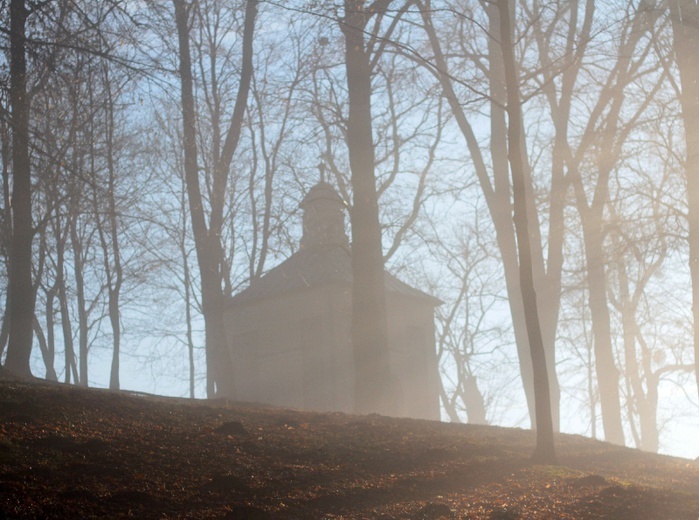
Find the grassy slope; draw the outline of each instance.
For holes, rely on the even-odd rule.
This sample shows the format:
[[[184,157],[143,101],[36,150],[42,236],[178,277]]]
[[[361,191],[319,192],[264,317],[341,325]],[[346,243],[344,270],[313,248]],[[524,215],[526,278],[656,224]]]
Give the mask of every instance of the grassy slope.
[[[324,414],[226,402],[196,402],[44,384],[0,382],[0,518],[222,518],[243,519],[270,518],[467,518],[516,519],[520,518],[693,519],[699,518],[699,462],[648,454],[566,434],[557,438],[560,466],[534,466],[527,460],[535,439],[530,431],[334,413]]]

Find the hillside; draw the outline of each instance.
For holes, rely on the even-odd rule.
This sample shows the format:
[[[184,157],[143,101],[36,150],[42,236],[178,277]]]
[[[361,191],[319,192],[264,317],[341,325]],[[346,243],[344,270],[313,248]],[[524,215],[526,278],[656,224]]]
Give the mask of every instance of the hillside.
[[[512,520],[529,518],[642,519],[696,519],[699,515],[699,463],[616,447],[577,436],[558,436],[560,467],[533,466],[528,460],[533,444],[533,433],[523,430],[333,413],[314,413],[237,403],[192,401],[43,384],[0,381],[0,518],[137,518],[315,519],[319,518],[416,519],[459,518]]]

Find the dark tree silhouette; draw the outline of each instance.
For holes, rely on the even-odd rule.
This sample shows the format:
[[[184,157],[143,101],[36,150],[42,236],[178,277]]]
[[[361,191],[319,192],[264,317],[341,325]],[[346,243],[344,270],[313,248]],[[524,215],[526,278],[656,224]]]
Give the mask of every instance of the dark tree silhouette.
[[[33,336],[33,327],[35,304],[35,294],[32,284],[32,240],[33,236],[31,202],[31,177],[29,157],[29,115],[30,99],[27,90],[26,27],[28,12],[24,0],[10,0],[10,90],[12,153],[12,231],[9,266],[9,291],[11,295],[9,314],[9,340],[6,363],[6,368],[14,373],[25,376],[31,376],[30,359]]]
[[[488,21],[487,55],[488,59],[487,86],[470,85],[469,88],[483,89],[482,95],[489,100],[490,120],[490,137],[489,150],[492,167],[488,166],[484,151],[477,137],[477,129],[456,89],[458,82],[450,72],[447,59],[454,56],[451,50],[441,43],[432,20],[432,2],[419,3],[425,28],[434,56],[434,71],[469,150],[477,178],[495,229],[497,245],[501,257],[508,300],[519,361],[519,367],[532,426],[535,422],[534,372],[531,363],[527,329],[521,293],[516,234],[511,216],[512,212],[511,191],[507,153],[506,116],[504,108],[506,96],[502,54],[499,41],[500,23],[499,9],[494,2],[481,2]],[[548,246],[544,244],[535,205],[532,175],[525,175],[528,217],[531,224],[532,259],[540,313],[542,317],[541,326],[548,363],[552,368],[549,373],[549,380],[554,427],[558,428],[560,390],[556,373],[554,344],[560,306],[564,228],[555,223],[563,221],[562,214],[563,205],[562,192],[563,172],[553,169],[552,174],[549,214]]]
[[[527,213],[527,199],[525,191],[524,164],[522,105],[512,39],[511,5],[509,0],[498,0],[501,28],[500,33],[507,95],[508,135],[508,156],[512,178],[514,202],[514,220],[517,239],[522,297],[534,375],[535,419],[537,442],[533,457],[535,461],[545,463],[555,463],[556,459],[553,435],[553,425],[551,412],[548,373],[537,307],[532,265],[532,258]]]
[[[345,38],[345,55],[349,102],[349,117],[347,123],[347,137],[353,194],[353,206],[351,212],[353,285],[352,326],[355,372],[355,410],[360,413],[386,411],[389,391],[388,340],[385,300],[384,269],[375,174],[375,154],[372,132],[371,93],[371,48],[365,40],[365,31],[371,17],[387,8],[391,0],[378,1],[369,6],[359,0],[346,0],[344,4],[344,18],[341,25]]]

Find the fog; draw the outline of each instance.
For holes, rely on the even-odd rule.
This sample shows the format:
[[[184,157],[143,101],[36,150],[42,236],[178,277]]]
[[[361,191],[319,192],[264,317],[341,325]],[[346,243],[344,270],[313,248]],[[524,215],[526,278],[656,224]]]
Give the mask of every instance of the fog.
[[[0,87],[0,138],[3,187],[0,218],[0,361],[7,370],[73,384],[199,398],[227,398],[314,410],[380,414],[576,433],[648,451],[697,458],[699,321],[699,87],[699,6],[689,1],[625,3],[610,0],[559,2],[397,1],[289,1],[57,2],[33,6],[25,18],[9,8],[26,4],[16,0],[0,7],[5,26]]]

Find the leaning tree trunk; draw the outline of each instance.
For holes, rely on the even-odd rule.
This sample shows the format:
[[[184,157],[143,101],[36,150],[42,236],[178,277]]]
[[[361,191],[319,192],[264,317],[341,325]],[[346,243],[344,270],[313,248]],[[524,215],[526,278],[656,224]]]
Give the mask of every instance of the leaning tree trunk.
[[[535,461],[545,463],[555,463],[556,459],[553,432],[553,426],[550,402],[550,391],[546,358],[539,320],[534,283],[531,248],[529,238],[523,153],[522,118],[522,108],[511,33],[510,4],[508,0],[499,0],[501,27],[501,37],[507,96],[508,130],[508,155],[512,176],[514,203],[514,219],[517,238],[522,296],[534,376],[535,412],[537,436],[537,442],[533,457]]]
[[[491,130],[490,153],[492,160],[492,182],[489,176],[487,167],[474,131],[456,94],[448,67],[431,20],[431,6],[429,1],[419,5],[427,34],[434,53],[440,83],[471,154],[478,179],[495,228],[496,238],[503,264],[504,275],[518,356],[520,372],[532,427],[535,425],[534,381],[520,286],[516,240],[511,217],[511,194],[507,153],[506,116],[503,106],[506,96],[502,66],[502,54],[499,41],[500,19],[498,8],[485,5],[489,20],[489,55],[490,59],[489,84],[491,100]],[[544,263],[549,266],[547,274],[536,279],[545,289],[547,297],[539,299],[540,310],[546,315],[541,324],[548,364],[555,366],[554,344],[560,304],[560,272],[558,259],[562,256],[562,234],[554,229],[550,235],[548,261],[544,261],[540,234],[537,230],[536,213],[531,207],[529,211],[532,216],[531,228],[536,232],[534,239],[539,242],[533,249],[535,272],[544,273]],[[554,427],[558,429],[559,405],[559,387],[555,370],[549,370],[549,380]],[[532,198],[527,189],[527,196]]]

